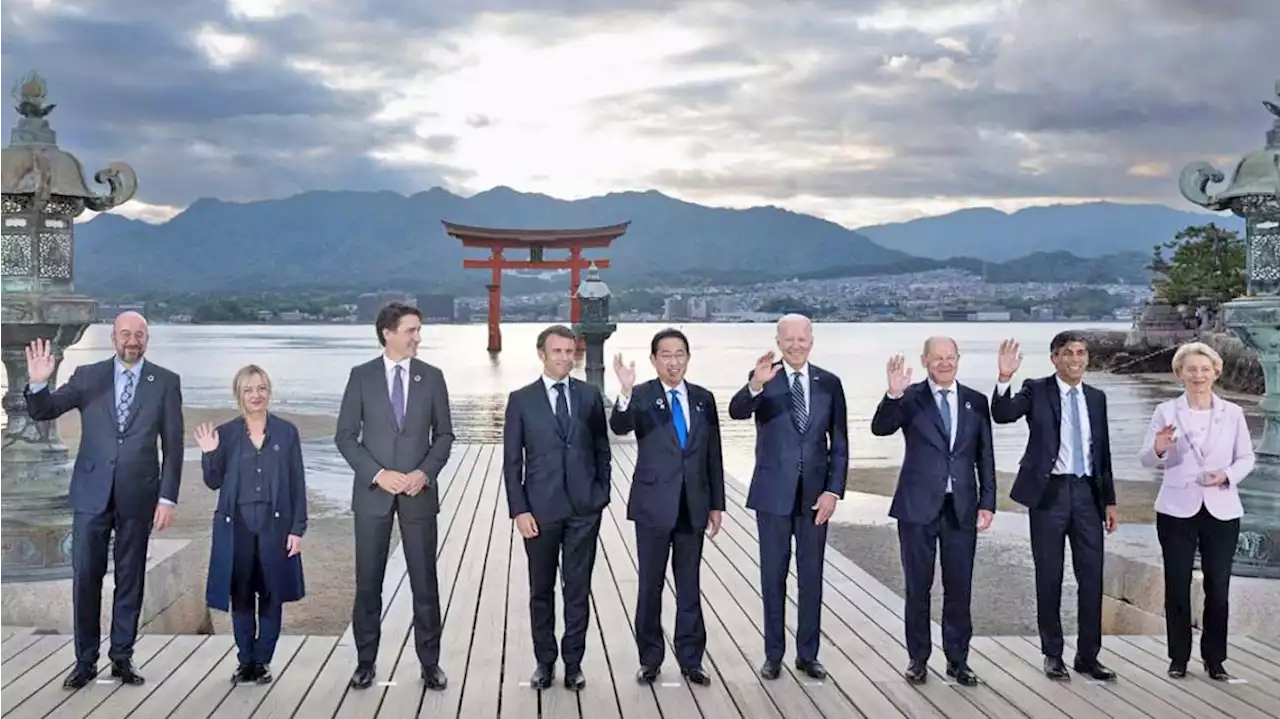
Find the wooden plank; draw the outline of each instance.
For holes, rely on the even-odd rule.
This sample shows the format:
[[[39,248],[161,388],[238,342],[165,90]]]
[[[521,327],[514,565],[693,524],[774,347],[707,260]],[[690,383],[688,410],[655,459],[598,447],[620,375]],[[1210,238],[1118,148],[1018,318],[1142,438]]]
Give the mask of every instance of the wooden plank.
[[[217,719],[243,719],[252,715],[269,695],[275,692],[279,685],[275,682],[264,685],[254,683],[238,685],[228,695],[211,716]],[[290,635],[279,637],[273,658],[274,670],[272,679],[278,679],[285,672],[305,640],[303,636]]]
[[[85,717],[122,686],[118,681],[111,678],[105,668],[110,665],[108,660],[102,658],[100,666],[104,670],[97,680],[74,692],[64,689],[59,680],[51,681],[15,708],[10,715],[17,719],[36,719],[50,715],[70,717]],[[146,676],[148,663],[169,643],[171,636],[142,635],[136,643],[133,660],[141,675]],[[6,710],[11,705],[6,700]]]
[[[1269,696],[1251,683],[1234,683],[1213,681],[1193,671],[1188,671],[1187,677],[1214,686],[1251,706],[1266,716],[1276,717],[1280,715],[1275,698]],[[1146,652],[1158,661],[1163,661],[1167,664],[1167,648],[1161,646],[1153,637],[1137,636],[1123,636],[1123,640]]]
[[[1185,679],[1175,680],[1167,677],[1167,660],[1150,653],[1133,643],[1125,636],[1112,636],[1104,643],[1111,651],[1124,657],[1132,663],[1155,675],[1163,678],[1168,683],[1177,685],[1212,706],[1222,711],[1234,719],[1265,719],[1269,716],[1237,697],[1230,687],[1189,672]]]
[[[6,690],[13,684],[24,677],[29,671],[45,662],[49,657],[60,650],[69,649],[68,662],[65,666],[68,670],[74,660],[74,648],[71,637],[66,635],[47,635],[41,637],[34,643],[14,656],[10,661],[6,662],[3,668],[2,686]],[[53,667],[48,671],[55,671],[57,667]]]
[[[1242,657],[1242,661],[1255,662],[1260,659],[1267,664],[1259,667],[1260,671],[1265,671],[1273,675],[1280,675],[1280,650],[1273,647],[1253,637],[1247,636],[1234,636],[1229,639],[1229,647],[1245,652],[1248,658]]]
[[[467,617],[459,616],[455,631],[469,629],[470,639],[460,684],[461,693],[459,715],[463,717],[499,717],[503,683],[504,623],[498,619],[505,613],[509,586],[511,579],[509,572],[512,546],[511,532],[512,522],[508,518],[505,487],[502,477],[503,464],[496,452],[485,478],[486,485],[492,484],[496,489],[497,498],[488,522],[489,530],[487,551],[482,560],[483,567],[475,613],[467,627]],[[474,561],[482,561],[478,555]]]
[[[1109,683],[1107,689],[1125,697],[1135,706],[1140,708],[1148,714],[1159,719],[1182,719],[1190,717],[1212,719],[1226,716],[1191,697],[1199,706],[1187,702],[1180,690],[1171,691],[1171,687],[1162,680],[1107,649],[1107,644],[1105,640],[1100,660],[1118,673],[1118,681]],[[1069,636],[1064,638],[1064,654],[1069,655],[1075,652],[1075,641]],[[1038,637],[1023,637],[1025,641],[1035,648],[1039,657]]]
[[[622,711],[619,699],[619,683],[626,683],[639,688],[631,675],[620,666],[619,673],[615,674],[605,644],[594,594],[597,574],[606,574],[610,569],[597,545],[597,554],[593,570],[589,601],[589,624],[586,641],[586,655],[591,657],[591,664],[607,670],[599,680],[589,682],[579,695],[581,715],[593,719],[621,719]],[[656,709],[656,703],[651,695],[645,699]]]
[[[30,632],[16,634],[5,640],[0,650],[3,662],[6,663],[12,658],[40,640],[43,635],[37,634]]]
[[[115,691],[86,715],[91,719],[123,719],[140,706],[165,683],[168,678],[205,644],[208,637],[204,635],[181,635],[173,637],[164,647],[147,665],[147,683],[140,687],[130,687]],[[76,716],[85,717],[85,713]]]
[[[26,700],[36,694],[48,684],[52,684],[59,688],[65,675],[75,663],[75,643],[65,636],[49,636],[47,644],[44,640],[21,654],[13,664],[24,664],[37,658],[41,659],[21,673],[14,671],[15,678],[9,682],[9,670],[5,671],[7,684],[3,688],[4,716],[8,716]],[[103,640],[100,649],[98,664],[99,672],[110,664],[105,654],[110,640]],[[57,650],[46,653],[45,649],[55,646]]]
[[[517,545],[510,548],[508,593],[504,616],[504,645],[501,664],[502,682],[500,705],[500,716],[504,719],[536,719],[539,715],[539,694],[531,689],[528,680],[531,670],[532,644],[529,611],[529,589],[527,565],[524,559],[522,539],[515,528],[514,522],[509,519],[504,525],[511,541]],[[502,513],[505,509],[500,501],[498,511]]]
[[[252,714],[253,719],[290,719],[315,680],[331,653],[337,645],[337,637],[308,636],[290,662],[278,674],[271,690]]]
[[[824,620],[831,615],[851,629],[887,661],[894,655],[905,665],[905,639],[902,621],[903,599],[828,545],[825,554],[824,581]],[[941,649],[941,629],[937,622],[930,621],[933,648],[929,662],[930,670],[940,681],[912,687],[895,671],[895,679],[884,679],[880,685],[902,710],[911,715],[929,711],[919,703],[920,696],[929,697],[935,709],[932,715],[942,712],[951,717],[1014,716],[1025,712],[1018,703],[996,689],[1000,686],[1015,694],[1025,703],[1030,697],[1006,677],[998,665],[971,651],[970,664],[983,682],[977,687],[960,687],[945,676],[946,659]],[[740,521],[739,516],[750,517],[751,513],[745,506],[745,494],[737,481],[726,476],[726,497],[733,522],[726,521],[728,539],[736,540],[743,551],[758,556],[758,536],[754,521]],[[795,571],[790,568],[788,578],[788,596],[793,606],[797,595]],[[1052,715],[1055,710],[1046,703],[1028,707],[1033,715],[1041,711]],[[822,633],[829,635],[838,630],[839,624],[831,627],[828,619]],[[842,638],[829,638],[831,642],[842,649],[849,645]],[[875,631],[863,618],[880,627],[881,632]],[[860,667],[867,666],[861,661],[853,660]]]
[[[133,713],[126,715],[131,719],[163,719],[168,717],[188,696],[216,673],[219,680],[229,688],[231,673],[236,667],[236,657],[233,640],[228,636],[210,636],[193,652],[164,676],[159,677],[159,684],[138,708]],[[188,719],[186,715],[176,714],[183,719]],[[124,693],[116,693],[116,698]]]
[[[1280,673],[1263,660],[1251,658],[1245,661],[1229,661],[1228,672],[1234,677],[1245,680],[1260,691],[1269,696],[1273,700],[1280,701],[1280,682],[1276,678]],[[1166,637],[1156,636],[1143,638],[1167,654],[1168,647]],[[1200,670],[1200,662],[1193,662],[1189,668],[1189,672]]]
[[[10,639],[26,635],[31,635],[35,633],[35,628],[26,626],[4,626],[0,628],[0,643],[7,643]]]
[[[500,482],[493,480],[493,475],[501,472],[501,455],[498,447],[487,446],[483,466],[477,468],[480,495],[463,544],[452,545],[451,551],[457,551],[457,559],[441,563],[454,568],[443,584],[442,593],[450,587],[441,652],[442,659],[447,658],[454,673],[444,691],[426,691],[422,698],[420,716],[457,716],[469,667],[467,661],[484,572],[485,560],[491,540]]]
[[[1127,701],[1118,690],[1132,688],[1123,682],[1105,682],[1088,679],[1078,674],[1073,680],[1059,683],[1067,690],[1104,713],[1104,715],[1116,719],[1148,719],[1154,715]],[[1050,681],[1043,675],[1042,656],[1038,643],[1034,644],[1023,637],[992,637],[993,641],[1023,661],[1032,672],[1041,671],[1037,681]]]

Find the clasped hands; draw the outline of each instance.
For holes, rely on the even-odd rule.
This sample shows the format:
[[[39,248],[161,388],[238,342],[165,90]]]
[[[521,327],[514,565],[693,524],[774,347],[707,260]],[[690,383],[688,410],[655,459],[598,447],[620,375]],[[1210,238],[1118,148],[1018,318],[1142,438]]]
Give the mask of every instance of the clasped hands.
[[[379,487],[392,494],[405,494],[413,497],[427,487],[428,483],[427,475],[419,469],[407,473],[403,473],[388,469],[384,469],[377,476],[376,482]]]

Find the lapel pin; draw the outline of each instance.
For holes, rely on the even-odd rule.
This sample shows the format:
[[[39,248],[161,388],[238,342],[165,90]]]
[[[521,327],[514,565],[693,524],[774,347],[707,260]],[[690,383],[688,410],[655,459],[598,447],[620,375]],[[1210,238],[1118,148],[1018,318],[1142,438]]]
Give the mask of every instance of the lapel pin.
[[[660,409],[665,409],[665,403],[663,399],[660,398],[655,401],[655,405]]]
[[[704,406],[704,405],[700,403],[696,405],[695,410],[700,413],[703,412]]]
[[[149,374],[146,378],[148,382],[154,382],[155,378],[154,375]]]
[[[968,410],[972,409],[972,407],[971,402],[967,401],[965,403],[965,409]]]
[[[414,375],[413,380],[415,382],[420,382],[421,380],[421,375]]]
[[[277,444],[273,445],[273,451],[279,451],[279,446],[280,445]]]

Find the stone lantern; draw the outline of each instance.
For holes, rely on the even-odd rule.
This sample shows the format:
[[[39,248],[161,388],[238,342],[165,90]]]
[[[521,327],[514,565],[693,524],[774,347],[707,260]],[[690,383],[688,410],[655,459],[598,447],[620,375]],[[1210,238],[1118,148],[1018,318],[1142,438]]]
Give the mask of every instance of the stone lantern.
[[[617,327],[615,323],[610,322],[609,305],[611,294],[607,285],[600,277],[599,269],[592,262],[587,269],[585,277],[577,292],[581,310],[580,322],[574,324],[573,328],[580,338],[585,339],[585,373],[588,381],[605,395],[604,378],[605,366],[603,349],[605,341],[613,334]]]
[[[1244,510],[1233,572],[1242,576],[1280,578],[1280,104],[1263,101],[1275,120],[1266,135],[1266,147],[1245,155],[1236,166],[1230,182],[1219,194],[1207,194],[1207,185],[1224,181],[1224,174],[1205,162],[1194,162],[1184,168],[1179,181],[1182,194],[1191,202],[1214,211],[1229,210],[1246,220],[1246,295],[1223,305],[1224,324],[1235,332],[1247,346],[1256,352],[1264,372],[1266,390],[1259,406],[1266,420],[1263,435],[1256,448],[1257,466],[1249,477],[1238,486]],[[1276,83],[1276,95],[1280,99],[1280,82]]]
[[[133,198],[138,183],[132,167],[114,161],[94,176],[95,181],[109,185],[108,195],[98,195],[88,189],[79,160],[57,146],[57,139],[46,118],[55,106],[45,104],[46,90],[43,78],[33,72],[18,83],[13,92],[20,118],[2,155],[3,229],[0,241],[0,320],[0,353],[9,383],[1,405],[8,420],[3,436],[0,503],[0,529],[3,551],[0,576],[4,582],[55,579],[71,576],[71,515],[68,499],[71,465],[67,446],[61,441],[55,422],[35,422],[28,417],[23,391],[28,382],[24,349],[36,338],[48,340],[59,364],[65,349],[79,341],[87,327],[96,320],[97,302],[74,292],[74,219],[88,209],[102,212]],[[56,371],[49,384],[56,387]]]

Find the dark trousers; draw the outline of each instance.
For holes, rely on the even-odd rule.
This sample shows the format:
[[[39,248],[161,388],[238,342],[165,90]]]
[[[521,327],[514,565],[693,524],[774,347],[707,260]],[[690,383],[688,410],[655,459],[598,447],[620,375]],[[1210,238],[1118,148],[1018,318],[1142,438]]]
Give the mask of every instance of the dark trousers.
[[[1205,595],[1200,646],[1202,659],[1207,663],[1218,664],[1226,661],[1229,605],[1229,585],[1240,526],[1240,519],[1222,520],[1213,517],[1203,505],[1197,514],[1189,518],[1177,518],[1161,513],[1157,514],[1157,532],[1163,555],[1165,591],[1165,608],[1169,659],[1187,663],[1192,651],[1191,584],[1195,552],[1199,549]]]
[[[798,610],[796,640],[796,658],[800,660],[816,660],[819,648],[821,610],[822,606],[822,572],[828,524],[814,525],[815,511],[805,508],[799,514],[778,515],[756,512],[760,547],[761,588],[763,596],[765,648],[766,661],[781,662],[785,649],[786,580],[790,566],[793,536],[795,541],[796,569],[798,588]]]
[[[681,668],[701,667],[706,642],[706,633],[700,598],[700,569],[705,533],[691,527],[683,497],[676,525],[672,530],[660,530],[637,523],[635,527],[638,565],[638,580],[635,628],[639,661],[642,666],[660,667],[664,658],[665,645],[661,621],[663,588],[669,556],[676,589],[676,609],[674,643],[677,660]]]
[[[586,635],[589,624],[589,604],[591,580],[602,514],[596,513],[539,524],[537,537],[524,540],[529,573],[531,630],[535,659],[539,665],[553,665],[557,658],[557,644],[555,636],[555,588],[558,568],[562,575],[562,591],[564,603],[564,633],[559,651],[567,673],[580,669],[585,651]]]
[[[1096,502],[1090,480],[1070,475],[1052,475],[1049,480],[1053,485],[1041,506],[1029,512],[1031,545],[1035,568],[1037,600],[1037,619],[1043,655],[1061,658],[1064,646],[1063,633],[1060,614],[1065,546],[1070,543],[1075,577],[1078,585],[1078,639],[1075,659],[1085,665],[1095,661],[1101,648],[1102,585],[1103,571],[1103,524],[1101,511]]]
[[[74,639],[77,663],[96,664],[99,657],[103,582],[108,566],[108,548],[114,532],[113,556],[115,584],[108,656],[113,661],[131,660],[143,600],[147,550],[153,515],[130,516],[119,513],[113,496],[103,511],[95,514],[76,512],[73,517],[72,540]]]
[[[231,597],[231,618],[239,662],[243,664],[255,663],[270,664],[282,629],[282,604],[271,597],[267,591],[266,574],[262,559],[261,547],[264,541],[274,541],[262,532],[265,522],[248,520],[238,512],[233,533],[234,538]]]
[[[356,593],[352,614],[352,626],[358,662],[369,664],[375,663],[380,640],[382,609],[382,587],[385,576],[393,521],[397,516],[412,596],[415,648],[419,661],[424,668],[438,666],[442,628],[437,572],[437,516],[407,517],[393,505],[393,512],[386,515],[355,514],[356,558]]]
[[[943,590],[942,629],[944,651],[950,663],[966,664],[972,632],[971,608],[971,590],[977,531],[976,526],[962,527],[958,521],[952,496],[947,494],[939,515],[925,524],[898,521],[901,560],[905,587],[905,605],[904,618],[906,642],[909,659],[927,662],[931,652],[930,611],[935,562],[940,545]]]

